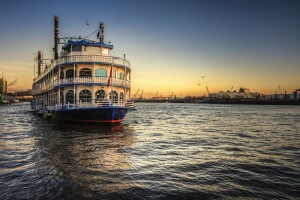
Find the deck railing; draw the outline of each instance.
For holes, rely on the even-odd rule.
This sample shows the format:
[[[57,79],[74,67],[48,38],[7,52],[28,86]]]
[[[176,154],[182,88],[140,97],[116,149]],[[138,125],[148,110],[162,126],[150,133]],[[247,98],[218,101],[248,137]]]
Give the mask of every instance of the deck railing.
[[[58,59],[54,61],[40,74],[35,78],[34,77],[34,82],[38,81],[39,80],[51,71],[55,66],[68,63],[72,63],[77,62],[75,63],[86,62],[95,62],[106,63],[111,65],[113,62],[113,65],[120,65],[130,68],[130,62],[124,59],[117,57],[112,56],[92,55],[73,55],[71,56],[65,56]]]
[[[45,91],[52,88],[53,87],[60,86],[64,86],[74,84],[95,84],[108,85],[108,81],[109,77],[77,77],[73,78],[68,78],[56,80],[43,84],[42,84],[40,88],[33,89],[33,94],[37,94],[43,91]],[[114,86],[118,86],[130,88],[130,82],[129,80],[114,78],[112,78],[111,83]]]
[[[117,100],[113,100],[115,101],[109,100],[102,100],[100,101],[94,100],[91,102],[86,102],[76,101],[76,103],[71,103],[67,102],[66,104],[62,104],[62,103],[49,106],[45,106],[43,107],[40,105],[36,105],[33,107],[37,110],[42,110],[42,109],[51,111],[66,110],[74,109],[87,108],[97,108],[116,107],[123,107],[131,109],[135,109],[135,105],[134,101],[128,100],[129,101]]]

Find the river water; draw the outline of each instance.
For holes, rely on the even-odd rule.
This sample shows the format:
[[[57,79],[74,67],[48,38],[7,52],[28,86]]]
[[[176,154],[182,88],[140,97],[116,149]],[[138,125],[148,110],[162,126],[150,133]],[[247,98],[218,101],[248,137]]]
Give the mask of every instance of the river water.
[[[69,124],[59,123],[41,118],[31,112],[29,104],[20,104],[0,106],[0,199],[155,199],[253,198],[274,199],[281,199],[300,198],[300,106],[232,105],[219,105],[151,103],[139,103],[137,111],[128,113],[125,120],[120,124],[109,126]]]

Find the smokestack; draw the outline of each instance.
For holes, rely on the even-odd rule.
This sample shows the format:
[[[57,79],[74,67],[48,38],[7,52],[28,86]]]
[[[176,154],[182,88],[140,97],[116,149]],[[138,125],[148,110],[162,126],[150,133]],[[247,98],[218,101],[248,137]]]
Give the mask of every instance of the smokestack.
[[[100,40],[100,43],[104,43],[104,24],[102,21],[99,26],[99,32],[100,32],[99,36]]]
[[[55,60],[58,59],[58,48],[59,38],[58,36],[59,32],[58,21],[59,23],[59,18],[58,16],[54,16],[54,58]]]
[[[42,51],[38,51],[38,75],[41,74],[41,68],[43,56]]]

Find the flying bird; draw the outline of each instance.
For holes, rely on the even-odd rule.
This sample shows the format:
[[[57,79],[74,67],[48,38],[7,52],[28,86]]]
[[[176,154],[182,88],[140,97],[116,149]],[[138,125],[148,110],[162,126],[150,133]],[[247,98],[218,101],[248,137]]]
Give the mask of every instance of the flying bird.
[[[202,85],[198,83],[199,86]]]
[[[201,76],[201,78],[205,78],[207,76]]]
[[[87,19],[86,20],[86,25],[90,25]]]

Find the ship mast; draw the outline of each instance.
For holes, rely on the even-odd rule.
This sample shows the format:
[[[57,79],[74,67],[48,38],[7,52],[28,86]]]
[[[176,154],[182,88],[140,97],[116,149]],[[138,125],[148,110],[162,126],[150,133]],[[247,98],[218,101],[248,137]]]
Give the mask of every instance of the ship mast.
[[[54,16],[54,58],[55,60],[58,59],[58,48],[59,38],[58,33],[59,35],[59,29],[58,25],[59,21],[59,17],[58,16]]]
[[[111,65],[111,69],[110,74],[108,78],[109,79],[108,82],[108,87],[110,87],[110,99],[113,103],[114,98],[113,85],[112,86],[113,82],[113,71],[114,61],[114,57],[111,57],[112,62]],[[104,42],[104,23],[102,22],[100,22],[99,27],[99,37],[100,45],[103,46]],[[109,92],[109,89],[108,90]]]

